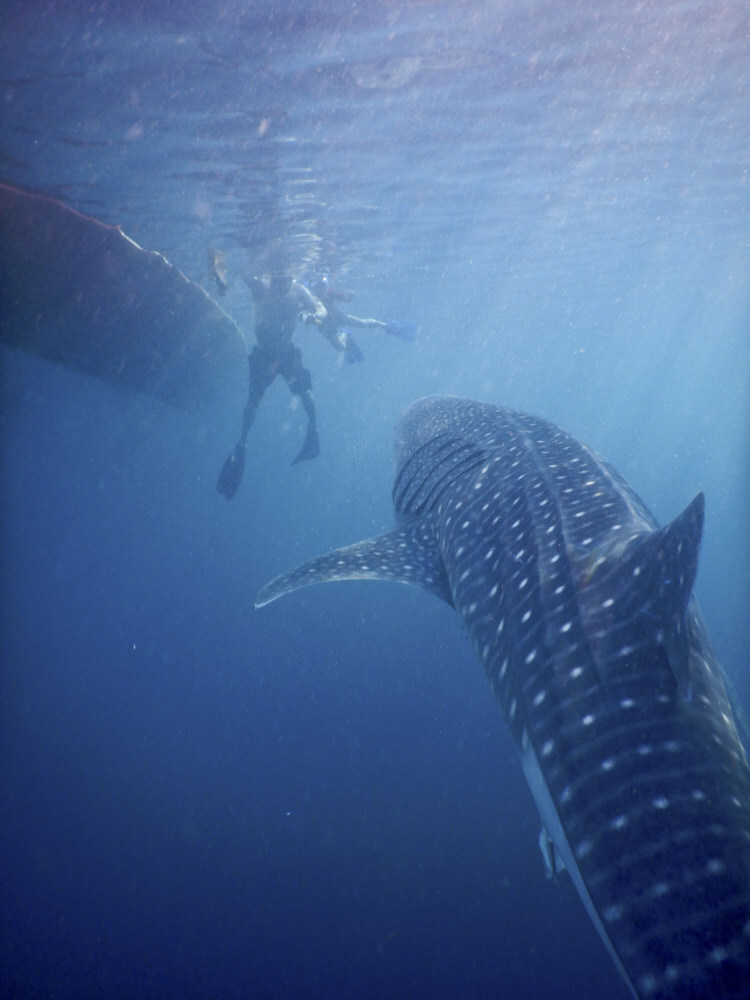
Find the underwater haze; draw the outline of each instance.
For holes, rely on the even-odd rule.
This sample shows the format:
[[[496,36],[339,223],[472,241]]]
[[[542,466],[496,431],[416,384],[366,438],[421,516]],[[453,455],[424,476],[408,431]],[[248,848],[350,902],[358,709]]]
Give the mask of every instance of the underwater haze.
[[[218,472],[235,442],[248,389],[245,365],[201,412],[189,413],[3,346],[0,764],[0,997],[15,1000],[307,998],[628,998],[628,992],[565,873],[549,881],[538,845],[539,818],[484,673],[450,610],[420,590],[380,582],[311,588],[254,611],[253,598],[269,579],[303,559],[392,528],[393,429],[403,407],[429,393],[455,394],[528,411],[558,424],[614,464],[663,524],[705,492],[706,525],[695,593],[740,708],[750,706],[750,179],[750,8],[745,0],[410,0],[305,0],[73,3],[10,0],[0,23],[0,182],[58,200],[157,251],[216,299],[251,337],[253,304],[241,276],[258,267],[269,244],[283,245],[296,277],[353,291],[352,313],[417,323],[414,343],[356,330],[365,363],[347,367],[313,327],[299,325],[294,339],[313,378],[321,445],[317,460],[291,465],[304,439],[305,415],[279,378],[265,395],[250,434],[244,481],[231,504],[215,491]],[[205,263],[215,249],[225,253],[229,288],[222,297]]]

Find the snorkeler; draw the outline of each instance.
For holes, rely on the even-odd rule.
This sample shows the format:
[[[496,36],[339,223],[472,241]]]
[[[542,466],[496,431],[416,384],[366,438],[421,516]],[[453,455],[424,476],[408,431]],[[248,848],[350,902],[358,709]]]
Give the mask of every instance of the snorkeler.
[[[364,356],[348,328],[377,329],[406,341],[413,341],[416,333],[416,324],[410,321],[381,320],[360,317],[344,313],[337,307],[336,302],[350,302],[354,293],[335,290],[330,285],[328,279],[324,277],[313,286],[314,293],[325,307],[328,316],[320,322],[321,331],[335,349],[343,351],[346,363],[350,364],[363,361]]]
[[[218,479],[217,490],[229,500],[235,496],[243,476],[247,438],[261,400],[266,390],[279,374],[285,379],[290,391],[299,397],[309,419],[305,441],[293,464],[318,457],[319,443],[310,372],[302,365],[301,351],[292,344],[292,337],[298,318],[310,323],[322,324],[327,315],[325,307],[305,286],[280,270],[273,270],[263,277],[245,277],[252,294],[255,312],[254,330],[255,343],[249,356],[249,395],[244,411],[240,439],[224,464]]]

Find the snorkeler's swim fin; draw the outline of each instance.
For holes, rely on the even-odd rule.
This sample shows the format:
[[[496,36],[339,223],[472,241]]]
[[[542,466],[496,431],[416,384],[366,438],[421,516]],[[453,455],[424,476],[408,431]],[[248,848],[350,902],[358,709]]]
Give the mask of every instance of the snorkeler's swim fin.
[[[244,470],[246,446],[245,442],[239,442],[225,462],[220,473],[217,484],[217,491],[225,496],[228,501],[234,498],[238,490],[242,480]]]
[[[294,465],[302,461],[314,459],[319,455],[319,440],[316,425],[309,421],[305,441],[300,451],[292,463]]]
[[[407,342],[413,342],[416,337],[418,326],[414,321],[406,320],[386,320],[386,332],[397,337],[397,338]]]
[[[352,364],[364,361],[364,355],[353,337],[348,330],[343,330],[345,337],[345,350],[344,357],[346,364]]]

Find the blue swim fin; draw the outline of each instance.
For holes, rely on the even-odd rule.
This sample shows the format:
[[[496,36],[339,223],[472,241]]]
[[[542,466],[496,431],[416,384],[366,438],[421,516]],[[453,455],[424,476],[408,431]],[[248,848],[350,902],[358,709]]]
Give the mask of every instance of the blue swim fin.
[[[239,488],[244,472],[246,444],[241,441],[236,446],[224,464],[220,473],[217,484],[217,491],[225,496],[228,501],[233,499]]]
[[[418,328],[417,324],[413,321],[409,320],[394,320],[390,319],[386,321],[386,331],[397,338],[407,342],[412,342],[415,340]]]
[[[344,356],[346,364],[352,364],[364,361],[364,356],[354,338],[348,330],[342,330],[345,337],[345,352]]]

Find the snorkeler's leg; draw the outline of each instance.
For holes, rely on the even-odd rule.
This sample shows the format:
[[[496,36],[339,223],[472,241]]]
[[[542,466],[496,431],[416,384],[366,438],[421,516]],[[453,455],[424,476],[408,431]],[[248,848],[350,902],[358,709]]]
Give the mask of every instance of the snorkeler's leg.
[[[302,447],[292,464],[296,464],[301,461],[315,459],[319,454],[319,442],[315,409],[313,397],[310,390],[306,390],[297,393],[308,416],[308,423],[306,437]]]
[[[309,371],[302,364],[300,350],[295,348],[290,354],[286,365],[282,371],[291,392],[299,397],[308,418],[308,424],[305,442],[292,464],[316,458],[319,453],[319,444],[315,406],[312,394],[312,383]]]
[[[247,438],[263,394],[275,375],[255,347],[249,359],[250,378],[249,395],[243,413],[242,425],[239,439],[232,452],[224,463],[217,482],[217,491],[225,496],[228,501],[234,498],[241,483],[244,471]]]
[[[341,332],[345,334],[345,360],[346,364],[352,364],[364,361],[364,355],[350,332],[345,330]]]

